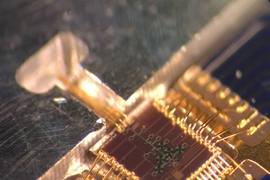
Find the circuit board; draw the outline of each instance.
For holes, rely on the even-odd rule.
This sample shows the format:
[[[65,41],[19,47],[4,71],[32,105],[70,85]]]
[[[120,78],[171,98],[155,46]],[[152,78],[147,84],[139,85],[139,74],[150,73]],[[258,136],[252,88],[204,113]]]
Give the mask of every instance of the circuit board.
[[[124,164],[128,170],[135,173],[138,177],[148,179],[175,179],[186,178],[195,170],[213,155],[209,150],[194,139],[189,135],[185,134],[183,130],[176,126],[173,126],[171,120],[167,118],[161,113],[157,111],[154,107],[150,105],[146,108],[145,113],[133,118],[136,123],[121,134],[116,133],[114,138],[103,147],[102,149],[117,160],[119,163]]]

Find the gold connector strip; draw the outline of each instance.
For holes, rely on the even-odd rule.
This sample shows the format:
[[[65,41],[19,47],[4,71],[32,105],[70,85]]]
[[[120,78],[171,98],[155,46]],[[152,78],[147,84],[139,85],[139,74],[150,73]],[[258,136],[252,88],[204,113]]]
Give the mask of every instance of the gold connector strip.
[[[262,129],[270,129],[270,122],[268,118],[262,115],[254,108],[250,106],[247,102],[243,100],[236,94],[230,91],[228,87],[224,86],[216,79],[211,77],[209,73],[202,71],[200,67],[196,66],[193,66],[180,78],[173,88],[168,94],[166,102],[163,104],[170,104],[170,106],[174,106],[172,97],[179,92],[178,98],[182,96],[186,93],[184,100],[180,100],[183,102],[187,102],[192,105],[188,105],[187,103],[181,103],[182,108],[184,105],[186,109],[190,109],[195,102],[191,97],[199,96],[202,102],[198,103],[192,112],[194,112],[196,108],[201,110],[197,111],[204,111],[198,107],[201,103],[210,108],[208,109],[214,109],[219,112],[218,118],[215,118],[215,121],[219,124],[225,129],[229,129],[232,134],[238,134],[237,136],[247,144],[253,146],[257,144],[267,136],[267,132]],[[262,118],[265,121],[261,121]]]
[[[118,162],[117,162],[115,158],[109,155],[105,152],[101,150],[96,154],[96,158],[93,163],[90,169],[89,173],[91,177],[102,177],[103,180],[108,179],[119,179],[117,178],[124,179],[135,180],[139,180],[139,178],[135,173],[128,170],[121,164]]]

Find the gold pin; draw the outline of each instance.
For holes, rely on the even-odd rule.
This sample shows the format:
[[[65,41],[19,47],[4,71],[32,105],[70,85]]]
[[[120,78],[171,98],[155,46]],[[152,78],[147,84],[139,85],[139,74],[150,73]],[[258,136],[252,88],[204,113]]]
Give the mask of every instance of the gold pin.
[[[69,93],[90,109],[95,112],[98,116],[103,118],[108,121],[108,124],[116,124],[119,131],[122,131],[123,122],[118,126],[116,121],[124,116],[126,104],[125,100],[116,94],[103,83],[93,74],[82,68],[80,62],[84,60],[88,54],[88,46],[70,32],[63,32],[58,34],[43,47],[28,59],[17,71],[16,76],[16,80],[19,85],[29,91],[37,94],[49,92],[55,85],[62,90]]]

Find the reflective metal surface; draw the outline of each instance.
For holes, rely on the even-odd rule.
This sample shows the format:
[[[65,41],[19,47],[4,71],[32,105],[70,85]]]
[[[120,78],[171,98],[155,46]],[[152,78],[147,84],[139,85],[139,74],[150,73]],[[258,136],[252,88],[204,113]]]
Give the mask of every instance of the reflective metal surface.
[[[118,94],[126,99],[137,89],[179,49],[192,36],[230,1],[224,0],[191,1],[185,0],[127,1],[123,0],[113,1],[90,1],[80,0],[76,1],[52,0],[40,1],[26,0],[22,1],[16,0],[1,2],[0,11],[0,63],[0,148],[0,179],[36,179],[41,175],[70,150],[84,137],[90,132],[98,128],[95,122],[98,118],[91,112],[74,100],[55,89],[44,95],[33,95],[23,90],[16,84],[14,76],[17,68],[32,54],[60,31],[70,30],[85,41],[89,47],[90,55],[83,64],[85,68],[94,73]],[[52,98],[66,97],[68,102],[56,103]]]

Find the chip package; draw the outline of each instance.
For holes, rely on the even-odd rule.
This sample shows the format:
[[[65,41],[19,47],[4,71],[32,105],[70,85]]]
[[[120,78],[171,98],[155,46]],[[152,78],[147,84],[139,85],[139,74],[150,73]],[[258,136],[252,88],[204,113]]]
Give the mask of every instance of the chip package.
[[[134,171],[141,179],[180,179],[189,177],[191,173],[198,169],[212,154],[208,149],[208,148],[202,145],[187,134],[177,126],[172,126],[172,121],[159,112],[152,106],[148,106],[144,113],[134,118],[135,124],[121,134],[117,133],[115,137],[102,148],[105,151],[111,156],[115,157],[119,163],[123,164],[130,171]]]

